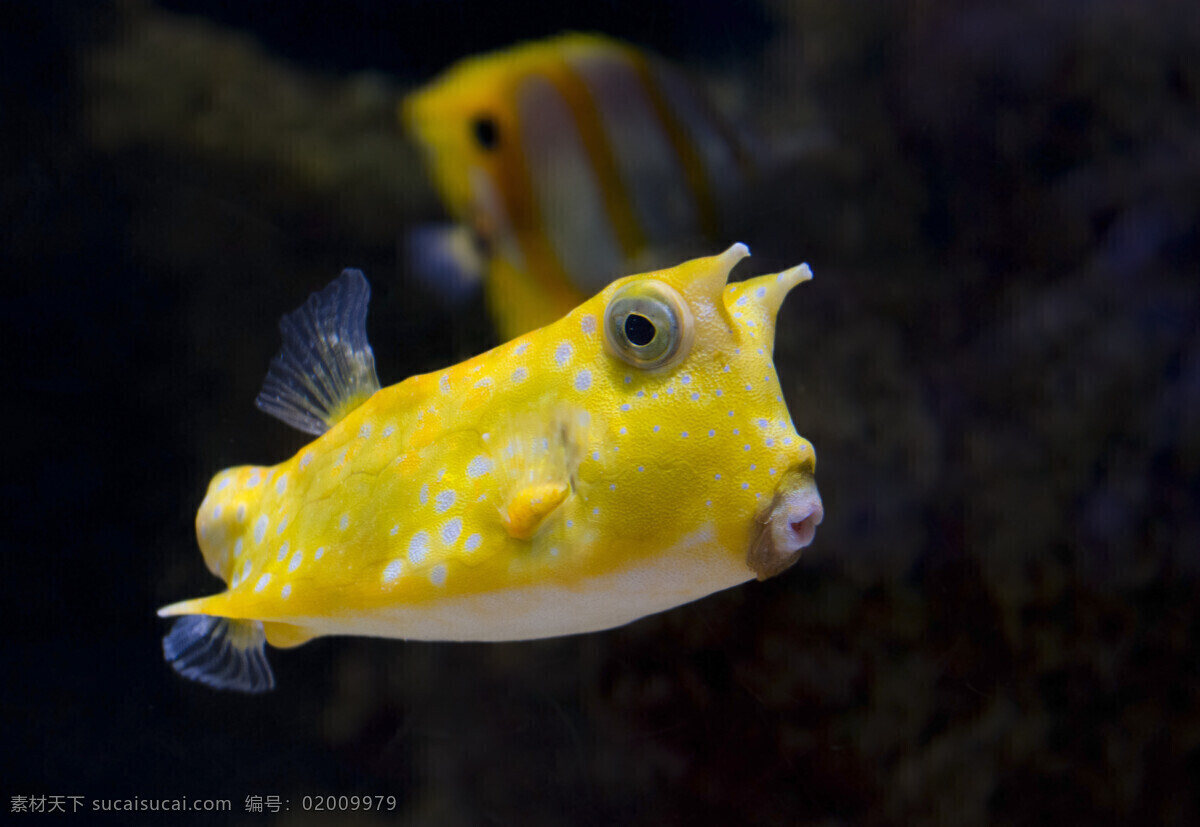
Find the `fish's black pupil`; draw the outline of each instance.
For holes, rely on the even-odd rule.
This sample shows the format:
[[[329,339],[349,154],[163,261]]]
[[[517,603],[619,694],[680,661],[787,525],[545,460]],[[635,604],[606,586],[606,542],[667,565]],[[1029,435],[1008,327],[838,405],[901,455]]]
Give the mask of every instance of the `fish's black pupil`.
[[[499,131],[495,121],[491,116],[482,115],[476,117],[472,120],[471,127],[474,138],[480,147],[486,150],[495,149],[499,143]]]
[[[627,338],[635,346],[644,346],[648,344],[654,339],[656,332],[655,325],[647,317],[632,312],[625,318],[624,329]]]

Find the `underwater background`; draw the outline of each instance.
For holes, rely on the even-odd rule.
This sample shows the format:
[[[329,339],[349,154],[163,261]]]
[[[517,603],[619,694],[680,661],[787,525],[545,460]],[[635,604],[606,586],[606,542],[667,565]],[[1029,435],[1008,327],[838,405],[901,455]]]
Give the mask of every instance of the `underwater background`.
[[[1200,12],[1183,0],[670,3],[388,2],[256,4],[183,1],[14,3],[3,6],[1,323],[8,360],[0,566],[4,591],[3,808],[7,815],[38,797],[229,799],[230,812],[182,817],[229,824],[719,824],[814,825],[1200,823],[1200,61]],[[277,319],[350,265],[372,279],[371,339],[384,384],[459,361],[497,342],[480,300],[452,309],[405,272],[398,252],[405,229],[443,214],[395,113],[396,100],[460,57],[571,29],[605,32],[671,59],[700,81],[734,121],[805,148],[753,198],[745,276],[808,260],[817,277],[781,311],[775,362],[798,431],[815,445],[826,516],[815,543],[792,570],[608,632],[517,644],[442,644],[329,637],[272,657],[280,688],[260,697],[217,692],[180,678],[162,659],[159,605],[216,589],[195,548],[194,512],[217,469],[290,457],[306,439],[252,406],[278,342]],[[392,796],[390,813],[311,812],[305,796]],[[161,823],[161,813],[86,813],[88,823]]]

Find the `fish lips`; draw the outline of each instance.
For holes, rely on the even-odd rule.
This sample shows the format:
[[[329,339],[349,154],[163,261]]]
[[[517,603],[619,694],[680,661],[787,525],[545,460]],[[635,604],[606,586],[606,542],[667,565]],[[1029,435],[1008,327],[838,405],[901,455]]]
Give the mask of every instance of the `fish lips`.
[[[824,518],[823,504],[814,479],[810,474],[793,470],[782,480],[771,503],[758,518],[758,530],[747,554],[747,565],[761,581],[781,573],[795,563],[803,549],[814,541],[817,528]]]

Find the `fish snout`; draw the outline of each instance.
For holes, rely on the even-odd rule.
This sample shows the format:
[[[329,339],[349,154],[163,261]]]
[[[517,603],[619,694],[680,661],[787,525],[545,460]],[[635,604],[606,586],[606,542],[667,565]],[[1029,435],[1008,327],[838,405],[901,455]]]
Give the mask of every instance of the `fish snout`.
[[[824,507],[815,482],[811,476],[793,472],[782,481],[771,504],[760,517],[758,532],[747,555],[747,564],[761,581],[783,572],[797,561],[802,549],[811,544],[815,538],[817,527],[823,520]]]

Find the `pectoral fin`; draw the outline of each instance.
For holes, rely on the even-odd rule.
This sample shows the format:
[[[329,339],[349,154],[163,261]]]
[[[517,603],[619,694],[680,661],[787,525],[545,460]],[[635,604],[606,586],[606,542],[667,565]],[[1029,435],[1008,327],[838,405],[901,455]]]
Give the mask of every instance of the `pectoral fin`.
[[[525,540],[531,539],[545,518],[559,506],[570,492],[569,486],[562,482],[550,482],[533,484],[515,491],[505,504],[502,513],[502,519],[509,535],[516,539]]]

